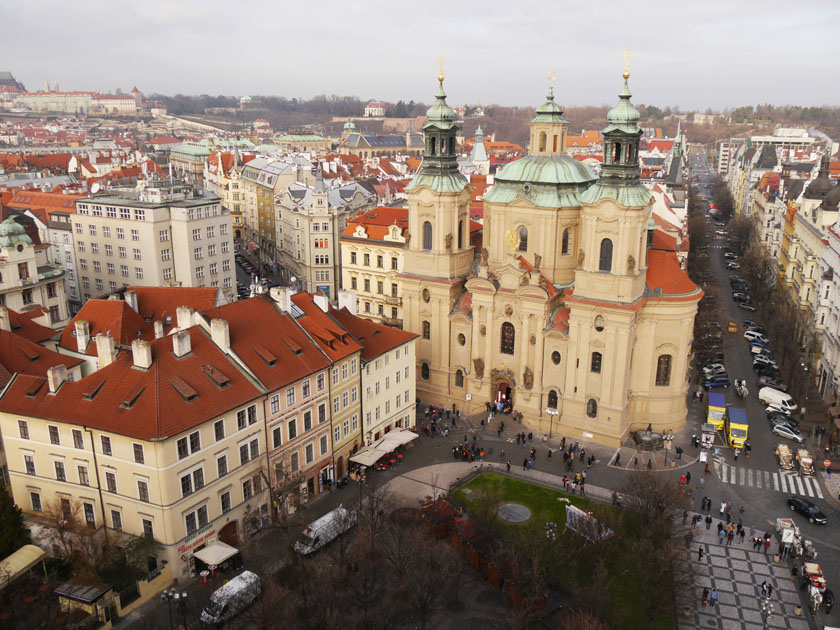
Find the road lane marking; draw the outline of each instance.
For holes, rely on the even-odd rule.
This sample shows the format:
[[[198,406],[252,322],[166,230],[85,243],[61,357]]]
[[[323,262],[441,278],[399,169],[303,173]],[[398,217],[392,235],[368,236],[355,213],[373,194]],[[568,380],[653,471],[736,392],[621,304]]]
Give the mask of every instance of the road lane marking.
[[[782,492],[786,493],[787,491],[784,476],[780,473],[778,474],[774,473],[775,489],[779,490]]]
[[[746,473],[745,469],[741,468],[739,470],[739,475],[740,480],[739,482],[741,486],[745,485],[745,481]]]
[[[729,483],[736,484],[737,482],[737,469],[733,467],[730,468],[731,474],[731,482]]]
[[[815,478],[814,481],[814,489],[818,498],[822,499],[824,498],[823,493],[822,493],[818,482]]]
[[[802,485],[802,480],[798,477],[793,477],[793,479],[796,485],[799,494],[803,495],[805,494]]]

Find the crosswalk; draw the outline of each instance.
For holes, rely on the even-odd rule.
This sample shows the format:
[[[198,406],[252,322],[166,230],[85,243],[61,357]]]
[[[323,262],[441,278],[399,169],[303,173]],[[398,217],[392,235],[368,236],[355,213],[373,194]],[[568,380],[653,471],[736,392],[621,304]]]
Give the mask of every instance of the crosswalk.
[[[802,476],[792,470],[781,470],[774,472],[731,466],[724,461],[716,460],[714,464],[715,470],[719,477],[724,483],[762,489],[770,489],[779,492],[823,499],[823,494],[816,479],[811,476]]]

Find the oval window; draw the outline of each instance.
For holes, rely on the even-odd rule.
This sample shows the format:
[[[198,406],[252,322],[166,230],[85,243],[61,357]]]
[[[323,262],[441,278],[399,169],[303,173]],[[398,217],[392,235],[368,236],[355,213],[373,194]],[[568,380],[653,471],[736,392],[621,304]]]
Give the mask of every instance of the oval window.
[[[604,327],[605,321],[604,317],[601,315],[597,315],[594,321],[594,325],[595,329],[599,332],[603,331]]]
[[[461,333],[457,337],[459,345],[464,346],[466,342],[465,334]]]
[[[425,303],[431,302],[430,301],[430,293],[427,289],[423,289],[422,294],[422,298]]]
[[[560,363],[561,359],[561,354],[557,351],[553,351],[551,355],[551,359],[554,364],[557,365]]]

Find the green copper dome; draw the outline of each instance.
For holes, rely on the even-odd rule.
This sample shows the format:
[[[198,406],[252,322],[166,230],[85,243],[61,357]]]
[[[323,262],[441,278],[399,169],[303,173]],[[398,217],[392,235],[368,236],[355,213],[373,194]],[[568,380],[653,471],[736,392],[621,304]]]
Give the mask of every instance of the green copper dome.
[[[456,115],[446,102],[446,95],[443,88],[443,82],[442,77],[439,77],[439,88],[435,98],[435,102],[427,111],[426,115],[428,119],[427,126],[434,126],[440,129],[446,129],[453,128]]]
[[[638,124],[640,120],[640,114],[638,110],[634,108],[630,101],[631,96],[626,77],[622,91],[619,96],[620,102],[607,113],[608,127],[604,129],[604,133],[617,129],[631,134],[638,131]]]
[[[506,165],[496,176],[495,182],[551,184],[584,184],[594,182],[597,178],[591,169],[584,164],[567,155],[556,155],[550,156],[530,155]]]
[[[550,87],[546,102],[536,109],[536,116],[531,121],[531,123],[547,123],[551,124],[564,123],[568,122],[563,119],[564,109],[563,107],[554,102],[553,88]]]
[[[17,243],[21,242],[27,244],[32,245],[32,240],[26,233],[24,226],[15,221],[13,217],[9,217],[0,224],[0,247],[7,248],[12,247]]]

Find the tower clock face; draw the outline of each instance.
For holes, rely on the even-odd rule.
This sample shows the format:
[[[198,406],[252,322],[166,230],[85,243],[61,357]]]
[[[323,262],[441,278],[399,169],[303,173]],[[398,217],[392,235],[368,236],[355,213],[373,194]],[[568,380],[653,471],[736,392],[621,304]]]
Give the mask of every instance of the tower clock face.
[[[430,293],[427,289],[423,289],[422,294],[422,298],[425,303],[428,303],[430,300]]]

